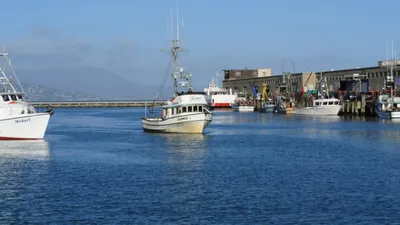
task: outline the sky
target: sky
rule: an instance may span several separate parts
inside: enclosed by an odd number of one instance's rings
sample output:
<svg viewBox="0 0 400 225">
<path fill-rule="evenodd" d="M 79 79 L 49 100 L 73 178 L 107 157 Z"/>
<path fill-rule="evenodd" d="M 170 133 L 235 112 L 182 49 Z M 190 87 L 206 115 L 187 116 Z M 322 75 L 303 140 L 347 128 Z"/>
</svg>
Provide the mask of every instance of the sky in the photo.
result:
<svg viewBox="0 0 400 225">
<path fill-rule="evenodd" d="M 377 61 L 386 59 L 386 41 L 400 45 L 400 31 L 397 25 L 400 6 L 400 1 L 392 0 L 373 1 L 363 0 L 337 0 L 333 1 L 313 0 L 179 0 L 179 19 L 184 21 L 184 26 L 181 30 L 182 45 L 191 51 L 180 54 L 180 58 L 186 70 L 193 73 L 193 82 L 199 86 L 205 86 L 217 72 L 221 74 L 223 69 L 262 68 L 272 68 L 274 74 L 281 74 L 283 70 L 290 72 L 303 72 L 351 68 L 377 65 Z M 168 22 L 171 9 L 176 20 L 176 0 L 70 0 L 66 1 L 42 0 L 29 1 L 25 0 L 2 0 L 2 30 L 0 38 L 0 44 L 6 46 L 16 70 L 38 70 L 50 67 L 57 68 L 88 66 L 105 68 L 120 76 L 138 83 L 159 85 L 167 74 L 170 55 L 159 50 L 168 47 Z M 286 68 L 282 67 L 285 60 Z"/>
</svg>

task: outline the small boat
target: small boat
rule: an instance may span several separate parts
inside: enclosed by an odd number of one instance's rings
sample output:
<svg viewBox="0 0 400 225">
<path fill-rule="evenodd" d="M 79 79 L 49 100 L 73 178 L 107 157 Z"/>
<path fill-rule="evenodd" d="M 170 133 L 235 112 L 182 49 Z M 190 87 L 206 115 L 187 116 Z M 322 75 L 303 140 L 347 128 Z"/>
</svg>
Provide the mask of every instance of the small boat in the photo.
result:
<svg viewBox="0 0 400 225">
<path fill-rule="evenodd" d="M 286 102 L 284 97 L 282 96 L 277 96 L 277 101 L 274 108 L 274 113 L 281 114 L 286 114 L 287 112 Z"/>
<path fill-rule="evenodd" d="M 224 108 L 232 108 L 233 105 L 236 97 L 232 92 L 232 89 L 221 88 L 219 87 L 217 81 L 216 83 L 213 77 L 212 80 L 210 84 L 209 83 L 209 87 L 204 89 L 204 93 L 206 94 L 206 99 L 208 104 L 211 109 Z M 217 76 L 219 76 L 218 73 Z"/>
<path fill-rule="evenodd" d="M 265 83 L 263 83 L 262 96 L 262 103 L 261 110 L 259 110 L 263 113 L 273 113 L 275 110 L 275 104 L 273 100 L 269 98 L 268 99 L 269 90 L 268 85 Z"/>
<path fill-rule="evenodd" d="M 236 103 L 233 107 L 233 111 L 240 112 L 254 112 L 254 106 L 250 105 L 243 105 L 237 104 L 236 106 Z"/>
<path fill-rule="evenodd" d="M 235 101 L 233 105 L 233 111 L 240 112 L 254 112 L 254 105 L 252 100 L 247 100 L 246 98 L 246 94 L 237 94 L 236 100 Z"/>
<path fill-rule="evenodd" d="M 375 111 L 376 115 L 380 118 L 389 119 L 400 119 L 400 97 L 394 95 L 393 91 L 396 87 L 394 80 L 394 70 L 396 66 L 396 59 L 392 58 L 391 60 L 387 60 L 386 63 L 388 72 L 385 80 L 386 87 L 383 89 L 389 94 L 383 94 L 378 96 L 375 106 Z M 393 41 L 392 43 L 392 56 L 393 54 Z"/>
<path fill-rule="evenodd" d="M 25 93 L 14 71 L 8 58 L 8 53 L 4 51 L 0 55 L 4 60 L 6 65 L 10 68 L 9 71 L 13 74 L 9 77 L 6 73 L 6 66 L 2 69 L 0 68 L 1 75 L 0 76 L 0 96 L 1 94 L 0 103 L 0 140 L 34 140 L 43 139 L 47 128 L 50 117 L 54 111 L 51 109 L 46 108 L 43 112 L 38 112 L 28 101 Z"/>
<path fill-rule="evenodd" d="M 400 97 L 389 97 L 389 95 L 379 95 L 375 106 L 375 110 L 376 114 L 379 118 L 390 119 L 400 119 Z"/>
<path fill-rule="evenodd" d="M 191 73 L 184 73 L 184 69 L 180 63 L 181 62 L 178 58 L 178 52 L 182 52 L 183 50 L 179 45 L 179 35 L 177 35 L 177 39 L 171 41 L 171 46 L 170 51 L 171 51 L 174 63 L 174 71 L 172 75 L 174 83 L 174 95 L 172 99 L 166 102 L 168 103 L 162 106 L 161 112 L 161 116 L 155 116 L 154 109 L 154 104 L 150 111 L 151 116 L 147 117 L 147 109 L 145 112 L 145 117 L 142 118 L 142 127 L 145 132 L 177 133 L 203 133 L 205 129 L 212 121 L 212 114 L 208 108 L 208 104 L 204 92 L 193 92 L 192 90 Z M 179 71 L 176 67 L 180 66 Z"/>
<path fill-rule="evenodd" d="M 269 99 L 265 102 L 263 102 L 261 110 L 261 112 L 266 113 L 273 113 L 275 110 L 275 106 L 276 104 L 272 101 L 274 100 Z"/>
<path fill-rule="evenodd" d="M 340 105 L 340 100 L 335 98 L 327 98 L 325 99 L 314 99 L 313 101 L 313 105 L 309 107 L 297 107 L 295 110 L 295 114 L 306 115 L 312 115 L 327 116 L 338 115 L 342 107 L 341 103 Z"/>
</svg>

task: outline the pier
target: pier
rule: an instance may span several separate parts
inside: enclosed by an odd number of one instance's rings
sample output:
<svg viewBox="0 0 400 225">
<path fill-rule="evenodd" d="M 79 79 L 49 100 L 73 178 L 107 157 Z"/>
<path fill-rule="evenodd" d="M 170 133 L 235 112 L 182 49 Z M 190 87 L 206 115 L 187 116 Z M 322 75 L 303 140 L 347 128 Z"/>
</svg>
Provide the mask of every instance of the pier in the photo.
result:
<svg viewBox="0 0 400 225">
<path fill-rule="evenodd" d="M 156 101 L 148 100 L 117 100 L 113 101 L 57 101 L 35 102 L 31 102 L 32 106 L 42 108 L 42 107 L 63 108 L 83 108 L 106 107 L 141 107 L 152 106 L 154 102 L 155 107 L 156 106 L 160 106 L 165 104 L 168 102 L 165 100 L 160 100 Z"/>
</svg>

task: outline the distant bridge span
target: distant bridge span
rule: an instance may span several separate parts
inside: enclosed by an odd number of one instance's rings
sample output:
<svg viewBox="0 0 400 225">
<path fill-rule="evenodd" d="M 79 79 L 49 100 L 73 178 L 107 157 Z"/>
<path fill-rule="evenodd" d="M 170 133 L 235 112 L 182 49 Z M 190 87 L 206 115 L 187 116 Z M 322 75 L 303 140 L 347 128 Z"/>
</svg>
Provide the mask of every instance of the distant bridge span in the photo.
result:
<svg viewBox="0 0 400 225">
<path fill-rule="evenodd" d="M 65 108 L 81 108 L 102 107 L 141 107 L 150 106 L 152 105 L 154 101 L 152 100 L 111 100 L 105 101 L 101 100 L 99 101 L 33 101 L 29 103 L 36 107 L 42 107 Z M 163 105 L 167 103 L 167 100 L 157 100 L 159 101 L 155 101 L 155 106 L 159 106 Z"/>
</svg>

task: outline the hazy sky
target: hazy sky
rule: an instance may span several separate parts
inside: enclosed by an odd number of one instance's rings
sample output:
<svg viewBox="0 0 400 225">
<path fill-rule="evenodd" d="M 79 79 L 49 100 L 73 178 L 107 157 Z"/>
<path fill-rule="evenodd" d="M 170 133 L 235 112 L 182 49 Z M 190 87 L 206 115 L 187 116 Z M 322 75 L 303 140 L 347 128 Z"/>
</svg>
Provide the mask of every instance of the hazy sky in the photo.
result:
<svg viewBox="0 0 400 225">
<path fill-rule="evenodd" d="M 273 74 L 281 74 L 284 58 L 289 62 L 286 70 L 293 70 L 293 61 L 296 72 L 349 68 L 360 66 L 375 66 L 378 60 L 386 59 L 385 42 L 393 40 L 400 46 L 400 32 L 398 28 L 400 1 L 390 0 L 375 1 L 361 0 L 336 0 L 332 1 L 312 0 L 180 0 L 179 5 L 180 19 L 185 20 L 182 35 L 184 47 L 193 51 L 181 54 L 181 59 L 187 69 L 192 71 L 194 82 L 201 85 L 207 85 L 212 76 L 226 68 L 273 68 Z M 161 48 L 168 47 L 167 38 L 167 21 L 171 8 L 176 14 L 176 0 L 3 0 L 1 5 L 3 17 L 1 29 L 0 43 L 7 46 L 16 70 L 52 67 L 59 68 L 86 65 L 106 68 L 121 76 L 140 83 L 153 83 L 158 85 L 166 74 L 169 58 L 167 53 L 160 52 Z"/>
</svg>

